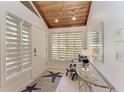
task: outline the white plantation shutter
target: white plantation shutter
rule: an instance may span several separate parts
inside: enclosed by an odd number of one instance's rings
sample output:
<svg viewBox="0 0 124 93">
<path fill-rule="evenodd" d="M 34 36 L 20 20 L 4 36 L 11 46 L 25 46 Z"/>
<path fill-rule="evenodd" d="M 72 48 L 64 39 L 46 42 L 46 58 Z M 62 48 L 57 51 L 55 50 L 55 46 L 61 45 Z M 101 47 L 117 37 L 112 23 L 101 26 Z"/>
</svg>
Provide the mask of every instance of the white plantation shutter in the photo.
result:
<svg viewBox="0 0 124 93">
<path fill-rule="evenodd" d="M 31 27 L 27 22 L 23 22 L 23 23 L 22 25 L 22 20 L 14 15 L 10 13 L 7 13 L 6 18 L 6 77 L 10 76 L 19 72 L 23 70 L 22 69 L 28 68 L 30 66 L 29 63 L 31 63 L 31 53 L 32 55 L 31 50 Z M 25 59 L 27 58 L 28 59 L 29 57 L 30 61 Z"/>
<path fill-rule="evenodd" d="M 31 64 L 32 56 L 32 52 L 31 39 L 31 25 L 27 22 L 24 21 L 22 24 L 22 50 L 23 48 L 22 53 L 22 68 L 23 70 L 29 68 Z"/>
<path fill-rule="evenodd" d="M 77 56 L 80 54 L 81 54 L 82 49 L 85 45 L 84 46 L 85 42 L 84 44 L 85 36 L 83 35 L 85 35 L 83 31 L 81 32 L 73 32 L 61 33 L 55 34 L 57 33 L 52 33 L 51 36 L 51 59 L 65 60 L 63 61 L 67 60 L 71 60 L 79 57 Z"/>
<path fill-rule="evenodd" d="M 51 37 L 51 55 L 52 59 L 58 59 L 58 34 L 52 34 Z"/>
<path fill-rule="evenodd" d="M 103 36 L 102 38 L 102 32 L 92 32 L 91 36 L 92 34 L 92 49 L 96 51 L 98 50 L 98 54 L 97 59 L 100 61 L 102 61 L 103 51 L 103 44 L 102 46 L 103 42 L 102 40 Z"/>
<path fill-rule="evenodd" d="M 20 37 L 21 39 L 20 34 L 21 28 L 20 19 L 16 17 L 9 13 L 8 14 L 6 17 L 6 66 L 7 76 L 11 75 L 18 72 L 19 70 L 19 63 L 21 59 L 20 60 L 21 51 L 20 44 L 21 46 L 20 41 L 21 43 L 20 39 L 21 41 Z"/>
<path fill-rule="evenodd" d="M 59 36 L 59 43 L 58 50 L 59 48 L 58 52 L 59 54 L 57 55 L 59 55 L 58 59 L 61 60 L 66 60 L 66 34 L 64 33 L 60 33 Z"/>
<path fill-rule="evenodd" d="M 67 33 L 66 44 L 66 52 L 67 54 L 66 53 L 67 60 L 70 60 L 74 58 L 74 33 L 70 32 Z"/>
<path fill-rule="evenodd" d="M 82 48 L 83 50 L 84 40 L 84 34 L 81 32 L 76 32 L 75 35 L 75 40 L 74 38 L 75 45 L 74 43 L 75 46 L 74 47 L 75 51 L 74 49 L 75 53 L 73 54 L 75 54 L 75 58 L 78 58 L 78 55 L 81 54 Z"/>
<path fill-rule="evenodd" d="M 93 33 L 89 32 L 87 34 L 87 47 L 88 49 L 92 49 L 92 34 Z"/>
</svg>

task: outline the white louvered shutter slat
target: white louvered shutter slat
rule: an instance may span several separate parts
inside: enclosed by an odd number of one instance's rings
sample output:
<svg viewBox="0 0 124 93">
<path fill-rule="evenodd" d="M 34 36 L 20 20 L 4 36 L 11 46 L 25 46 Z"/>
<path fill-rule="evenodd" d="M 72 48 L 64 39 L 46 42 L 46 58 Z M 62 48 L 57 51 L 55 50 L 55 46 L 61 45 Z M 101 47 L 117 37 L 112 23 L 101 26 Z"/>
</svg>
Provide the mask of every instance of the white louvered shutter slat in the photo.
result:
<svg viewBox="0 0 124 93">
<path fill-rule="evenodd" d="M 58 49 L 59 54 L 57 55 L 59 56 L 58 59 L 61 60 L 66 60 L 66 33 L 60 33 L 59 36 L 59 46 L 58 47 L 59 51 Z"/>
<path fill-rule="evenodd" d="M 22 52 L 23 50 L 22 57 L 22 70 L 24 70 L 30 67 L 32 58 L 32 50 L 31 46 L 32 48 L 31 43 L 31 25 L 27 22 L 24 21 L 22 25 L 22 50 L 23 48 Z"/>
<path fill-rule="evenodd" d="M 75 55 L 75 57 L 77 60 L 79 53 L 80 55 L 83 48 L 84 42 L 83 44 L 84 40 L 84 36 L 83 32 L 75 32 L 75 42 L 74 40 L 75 44 L 75 49 L 74 47 L 75 51 L 74 49 L 75 53 L 74 52 Z"/>
<path fill-rule="evenodd" d="M 54 59 L 58 59 L 58 34 L 52 34 L 51 37 L 51 58 Z"/>
<path fill-rule="evenodd" d="M 72 32 L 68 32 L 66 38 L 66 51 L 67 55 L 66 53 L 67 60 L 72 60 L 74 57 L 74 34 Z"/>
<path fill-rule="evenodd" d="M 79 32 L 70 32 L 56 33 L 52 33 L 51 36 L 51 51 L 52 49 L 51 53 L 51 57 L 52 59 L 56 59 L 60 60 L 69 61 L 73 59 L 78 58 L 78 55 L 81 54 L 82 49 L 85 45 L 86 47 L 84 40 L 85 42 L 85 34 L 82 30 L 81 32 L 77 31 Z"/>
<path fill-rule="evenodd" d="M 5 62 L 6 66 L 6 77 L 12 76 L 13 75 L 19 72 L 23 72 L 21 71 L 25 70 L 31 66 L 32 56 L 31 35 L 31 26 L 32 28 L 31 24 L 10 13 L 8 12 L 7 11 L 6 18 L 6 64 Z"/>
<path fill-rule="evenodd" d="M 19 22 L 20 22 L 20 19 L 13 15 L 9 13 L 8 13 L 6 17 L 6 69 L 7 67 L 6 72 L 7 72 L 6 75 L 9 76 L 13 74 L 18 72 L 18 64 L 20 61 L 20 60 L 19 56 L 21 52 L 20 45 L 20 41 L 21 43 L 20 38 L 20 34 L 21 26 Z"/>
<path fill-rule="evenodd" d="M 103 44 L 102 37 L 103 39 L 102 34 L 102 32 L 90 32 L 90 34 L 91 34 L 89 38 L 91 39 L 92 46 L 91 44 L 91 46 L 94 52 L 96 51 L 97 52 L 98 50 L 97 59 L 99 62 L 102 61 L 103 53 Z"/>
</svg>

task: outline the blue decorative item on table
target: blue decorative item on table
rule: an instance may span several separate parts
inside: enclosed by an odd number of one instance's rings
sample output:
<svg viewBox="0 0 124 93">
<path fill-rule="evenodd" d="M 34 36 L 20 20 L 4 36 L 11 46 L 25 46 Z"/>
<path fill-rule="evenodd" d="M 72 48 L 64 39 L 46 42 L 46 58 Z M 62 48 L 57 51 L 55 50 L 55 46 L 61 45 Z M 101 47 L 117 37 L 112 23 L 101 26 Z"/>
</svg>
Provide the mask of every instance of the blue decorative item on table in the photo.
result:
<svg viewBox="0 0 124 93">
<path fill-rule="evenodd" d="M 79 62 L 83 62 L 83 59 L 87 56 L 79 55 L 78 56 L 79 59 L 78 60 Z"/>
<path fill-rule="evenodd" d="M 79 55 L 79 60 L 78 58 L 79 62 L 82 62 L 82 65 L 85 69 L 86 71 L 86 67 L 89 66 L 89 61 L 87 57 L 88 56 Z"/>
</svg>

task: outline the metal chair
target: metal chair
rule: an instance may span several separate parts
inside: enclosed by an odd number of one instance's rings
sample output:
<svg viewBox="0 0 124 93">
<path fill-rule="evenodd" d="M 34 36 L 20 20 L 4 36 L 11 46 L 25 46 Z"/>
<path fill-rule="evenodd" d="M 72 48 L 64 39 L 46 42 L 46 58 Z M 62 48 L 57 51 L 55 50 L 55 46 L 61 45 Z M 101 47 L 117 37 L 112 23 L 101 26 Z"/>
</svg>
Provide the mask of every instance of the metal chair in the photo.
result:
<svg viewBox="0 0 124 93">
<path fill-rule="evenodd" d="M 68 73 L 70 73 L 72 77 L 72 80 L 74 80 L 74 77 L 77 76 L 76 68 L 76 64 L 73 63 L 73 59 L 72 61 L 72 64 L 70 64 L 69 68 L 66 68 L 66 75 L 67 77 Z"/>
</svg>

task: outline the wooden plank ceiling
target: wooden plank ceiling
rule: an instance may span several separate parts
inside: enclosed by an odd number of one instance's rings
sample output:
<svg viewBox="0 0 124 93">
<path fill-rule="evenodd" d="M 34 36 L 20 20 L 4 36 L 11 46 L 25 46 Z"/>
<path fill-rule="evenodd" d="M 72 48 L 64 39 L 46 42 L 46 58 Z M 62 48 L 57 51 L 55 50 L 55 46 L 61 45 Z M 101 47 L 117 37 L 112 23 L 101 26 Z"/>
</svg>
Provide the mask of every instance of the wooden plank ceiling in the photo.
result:
<svg viewBox="0 0 124 93">
<path fill-rule="evenodd" d="M 29 1 L 20 1 L 23 5 L 33 12 L 37 15 L 38 15 L 34 9 Z"/>
<path fill-rule="evenodd" d="M 33 3 L 39 12 L 40 14 L 43 18 L 49 28 L 53 28 L 66 27 L 78 26 L 82 26 L 86 25 L 87 20 L 91 4 L 91 1 L 33 1 Z M 57 21 L 59 22 L 55 22 L 55 20 Z M 73 21 L 72 19 L 73 17 Z"/>
</svg>

